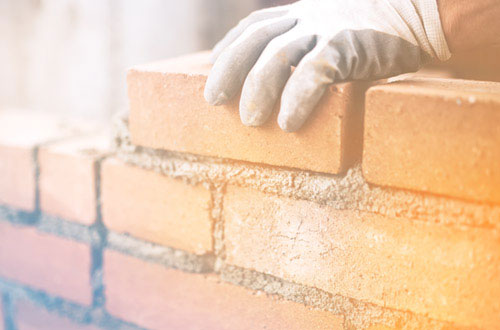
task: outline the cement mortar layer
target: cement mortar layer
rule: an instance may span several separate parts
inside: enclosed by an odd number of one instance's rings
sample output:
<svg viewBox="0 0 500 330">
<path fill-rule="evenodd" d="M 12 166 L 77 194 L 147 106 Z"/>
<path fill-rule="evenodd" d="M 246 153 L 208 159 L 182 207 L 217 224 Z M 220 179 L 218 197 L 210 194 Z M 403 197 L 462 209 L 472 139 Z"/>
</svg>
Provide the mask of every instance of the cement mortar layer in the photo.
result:
<svg viewBox="0 0 500 330">
<path fill-rule="evenodd" d="M 212 254 L 204 255 L 194 255 L 184 251 L 162 246 L 139 240 L 127 235 L 109 232 L 107 239 L 107 248 L 113 250 L 150 262 L 159 264 L 169 268 L 173 268 L 188 272 L 199 273 L 204 273 L 211 272 L 214 267 L 215 258 Z"/>
<path fill-rule="evenodd" d="M 160 150 L 155 150 L 134 146 L 131 142 L 127 117 L 122 115 L 115 118 L 114 129 L 114 142 L 117 156 L 127 163 L 174 177 L 182 179 L 188 183 L 202 183 L 209 187 L 224 187 L 227 183 L 245 187 L 250 187 L 264 192 L 297 199 L 312 201 L 338 209 L 346 209 L 370 212 L 392 217 L 403 217 L 452 225 L 500 228 L 500 205 L 473 202 L 434 195 L 370 185 L 365 181 L 359 164 L 350 169 L 344 175 L 330 175 L 291 169 L 285 169 L 224 159 L 213 158 Z"/>
<path fill-rule="evenodd" d="M 442 330 L 451 328 L 456 329 L 461 329 L 460 327 L 444 322 L 428 318 L 424 316 L 402 311 L 395 310 L 352 299 L 338 295 L 333 295 L 316 288 L 305 286 L 291 282 L 269 275 L 229 265 L 225 265 L 220 272 L 222 279 L 228 282 L 255 290 L 262 291 L 268 294 L 278 295 L 286 299 L 341 315 L 345 317 L 344 327 L 349 330 L 360 329 L 366 329 L 377 325 L 382 328 L 401 329 L 438 329 Z"/>
</svg>

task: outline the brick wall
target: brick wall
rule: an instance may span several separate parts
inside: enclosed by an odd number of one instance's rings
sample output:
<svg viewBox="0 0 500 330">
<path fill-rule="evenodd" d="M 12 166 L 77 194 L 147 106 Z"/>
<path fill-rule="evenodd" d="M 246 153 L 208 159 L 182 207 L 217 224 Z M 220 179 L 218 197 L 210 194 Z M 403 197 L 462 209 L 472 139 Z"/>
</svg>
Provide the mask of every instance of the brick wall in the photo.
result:
<svg viewBox="0 0 500 330">
<path fill-rule="evenodd" d="M 101 130 L 26 113 L 0 112 L 0 319 L 0 329 L 332 329 L 499 329 L 500 320 L 500 171 L 500 84 L 452 79 L 421 78 L 429 72 L 370 87 L 365 84 L 343 84 L 330 89 L 304 130 L 293 134 L 282 133 L 274 121 L 261 128 L 245 128 L 239 122 L 236 102 L 221 108 L 208 107 L 201 98 L 207 71 L 206 54 L 200 53 L 185 58 L 134 67 L 128 74 L 130 114 L 117 117 L 111 137 Z"/>
</svg>

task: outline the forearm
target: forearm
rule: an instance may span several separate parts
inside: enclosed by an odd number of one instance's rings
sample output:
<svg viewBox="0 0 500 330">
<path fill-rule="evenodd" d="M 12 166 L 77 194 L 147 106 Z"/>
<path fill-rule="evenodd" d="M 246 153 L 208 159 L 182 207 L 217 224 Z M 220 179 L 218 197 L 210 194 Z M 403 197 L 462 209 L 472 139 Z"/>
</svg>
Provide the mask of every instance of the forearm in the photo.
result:
<svg viewBox="0 0 500 330">
<path fill-rule="evenodd" d="M 488 46 L 500 46 L 500 0 L 438 0 L 438 4 L 443 28 L 449 47 L 452 52 L 458 52 L 474 48 Z"/>
</svg>

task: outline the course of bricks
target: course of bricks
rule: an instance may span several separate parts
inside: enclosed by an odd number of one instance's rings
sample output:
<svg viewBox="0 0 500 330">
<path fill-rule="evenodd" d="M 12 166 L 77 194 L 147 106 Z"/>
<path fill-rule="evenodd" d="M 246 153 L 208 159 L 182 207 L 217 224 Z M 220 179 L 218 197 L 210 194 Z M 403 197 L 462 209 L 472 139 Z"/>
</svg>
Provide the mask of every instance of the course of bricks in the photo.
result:
<svg viewBox="0 0 500 330">
<path fill-rule="evenodd" d="M 206 52 L 178 59 L 138 66 L 128 72 L 130 113 L 116 117 L 111 136 L 101 130 L 30 113 L 1 111 L 0 121 L 0 330 L 33 329 L 420 329 L 499 329 L 500 319 L 500 173 L 500 84 L 465 80 L 407 77 L 370 87 L 364 83 L 350 83 L 331 87 L 302 133 L 282 133 L 273 120 L 261 128 L 245 128 L 239 122 L 237 102 L 217 109 L 204 104 L 202 97 L 207 71 Z"/>
</svg>

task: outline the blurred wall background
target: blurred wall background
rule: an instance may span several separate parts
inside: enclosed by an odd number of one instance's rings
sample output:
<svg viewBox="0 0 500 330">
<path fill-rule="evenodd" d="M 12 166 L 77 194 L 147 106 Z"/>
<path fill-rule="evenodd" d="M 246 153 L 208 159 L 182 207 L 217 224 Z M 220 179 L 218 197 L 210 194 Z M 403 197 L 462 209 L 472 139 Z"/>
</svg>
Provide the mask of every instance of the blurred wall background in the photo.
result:
<svg viewBox="0 0 500 330">
<path fill-rule="evenodd" d="M 126 68 L 134 64 L 170 57 L 209 48 L 231 27 L 254 9 L 291 2 L 286 0 L 65 0 L 0 0 L 0 108 L 24 108 L 55 113 L 65 116 L 82 117 L 99 120 L 109 120 L 113 113 L 126 108 L 126 95 L 125 76 Z"/>
</svg>

